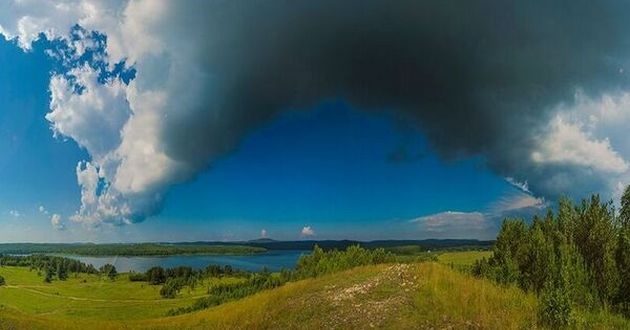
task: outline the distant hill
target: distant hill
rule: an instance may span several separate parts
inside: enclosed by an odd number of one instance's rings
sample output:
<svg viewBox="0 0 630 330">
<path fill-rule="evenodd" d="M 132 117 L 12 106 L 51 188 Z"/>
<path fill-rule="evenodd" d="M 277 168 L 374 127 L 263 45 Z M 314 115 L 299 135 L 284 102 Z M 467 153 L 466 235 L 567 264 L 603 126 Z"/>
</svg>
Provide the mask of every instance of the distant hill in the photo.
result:
<svg viewBox="0 0 630 330">
<path fill-rule="evenodd" d="M 257 238 L 259 239 L 255 239 L 247 241 L 247 243 L 266 243 L 277 242 L 276 240 L 269 238 Z"/>
<path fill-rule="evenodd" d="M 312 250 L 315 244 L 326 250 L 333 249 L 344 249 L 352 245 L 359 245 L 366 248 L 387 248 L 405 246 L 419 246 L 421 250 L 452 250 L 489 249 L 495 242 L 466 239 L 437 239 L 415 240 L 379 240 L 373 241 L 339 240 L 313 240 L 281 241 L 268 238 L 261 238 L 248 241 L 228 242 L 207 241 L 189 242 L 126 243 L 112 244 L 78 243 L 10 243 L 0 244 L 0 254 L 60 253 L 84 255 L 145 255 L 212 254 L 247 254 L 264 252 L 266 250 Z"/>
<path fill-rule="evenodd" d="M 282 241 L 270 239 L 258 239 L 254 240 L 237 242 L 207 242 L 201 241 L 176 243 L 174 244 L 209 245 L 244 245 L 264 248 L 268 250 L 312 250 L 316 244 L 326 250 L 329 249 L 344 249 L 352 245 L 359 245 L 368 248 L 383 248 L 399 246 L 417 245 L 427 250 L 448 250 L 471 249 L 490 249 L 495 242 L 492 240 L 458 239 L 435 239 L 413 240 L 382 240 L 368 241 L 346 240 L 312 240 Z"/>
</svg>

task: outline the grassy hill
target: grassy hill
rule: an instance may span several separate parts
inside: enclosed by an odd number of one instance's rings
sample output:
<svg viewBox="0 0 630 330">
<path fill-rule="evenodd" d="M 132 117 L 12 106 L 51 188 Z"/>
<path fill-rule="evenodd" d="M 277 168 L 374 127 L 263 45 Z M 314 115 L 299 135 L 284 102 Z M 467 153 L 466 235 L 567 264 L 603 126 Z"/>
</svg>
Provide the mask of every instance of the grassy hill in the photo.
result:
<svg viewBox="0 0 630 330">
<path fill-rule="evenodd" d="M 0 274 L 6 278 L 7 286 L 0 288 L 0 329 L 49 329 L 53 328 L 72 329 L 117 329 L 121 328 L 132 329 L 234 329 L 238 328 L 269 329 L 281 328 L 319 329 L 323 328 L 364 329 L 368 328 L 413 329 L 449 328 L 460 329 L 513 329 L 536 328 L 537 298 L 514 287 L 501 287 L 487 280 L 474 278 L 436 261 L 411 264 L 385 264 L 360 267 L 326 276 L 289 283 L 276 289 L 264 291 L 249 297 L 197 312 L 171 317 L 163 317 L 169 308 L 189 304 L 196 296 L 204 294 L 207 283 L 190 292 L 186 291 L 175 299 L 162 299 L 157 292 L 158 288 L 125 280 L 124 276 L 115 281 L 103 280 L 93 275 L 82 275 L 67 281 L 44 285 L 39 277 L 25 268 L 0 267 Z M 584 313 L 576 327 L 608 329 L 630 328 L 630 322 L 604 313 L 595 315 Z M 451 264 L 456 260 L 468 260 L 465 255 L 450 257 L 446 254 L 441 257 Z M 232 281 L 237 280 L 228 278 L 220 281 Z"/>
</svg>

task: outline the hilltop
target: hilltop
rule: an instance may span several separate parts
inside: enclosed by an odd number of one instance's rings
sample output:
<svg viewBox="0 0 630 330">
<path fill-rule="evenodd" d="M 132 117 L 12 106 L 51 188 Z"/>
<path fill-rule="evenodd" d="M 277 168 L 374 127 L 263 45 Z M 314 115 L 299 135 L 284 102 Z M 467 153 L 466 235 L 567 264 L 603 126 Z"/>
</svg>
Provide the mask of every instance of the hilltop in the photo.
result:
<svg viewBox="0 0 630 330">
<path fill-rule="evenodd" d="M 535 295 L 526 293 L 515 287 L 500 286 L 488 280 L 475 278 L 436 262 L 406 264 L 395 263 L 366 266 L 324 276 L 289 283 L 278 288 L 263 291 L 245 298 L 200 311 L 171 317 L 159 316 L 167 308 L 164 304 L 172 306 L 189 303 L 192 298 L 203 293 L 198 290 L 184 294 L 180 299 L 161 300 L 155 290 L 137 283 L 120 280 L 113 282 L 88 282 L 91 292 L 77 288 L 82 278 L 72 279 L 48 289 L 42 288 L 40 281 L 0 288 L 0 329 L 48 329 L 52 328 L 71 329 L 146 329 L 167 329 L 176 328 L 199 329 L 275 328 L 290 329 L 319 329 L 323 328 L 364 329 L 373 327 L 399 329 L 415 328 L 426 329 L 436 328 L 505 329 L 537 328 L 536 315 L 538 301 Z M 630 326 L 627 320 L 601 312 L 600 314 L 583 314 L 581 326 L 587 328 L 626 328 Z M 11 282 L 24 274 L 15 274 L 7 280 Z M 449 263 L 462 256 L 457 254 L 455 258 L 445 257 Z"/>
</svg>

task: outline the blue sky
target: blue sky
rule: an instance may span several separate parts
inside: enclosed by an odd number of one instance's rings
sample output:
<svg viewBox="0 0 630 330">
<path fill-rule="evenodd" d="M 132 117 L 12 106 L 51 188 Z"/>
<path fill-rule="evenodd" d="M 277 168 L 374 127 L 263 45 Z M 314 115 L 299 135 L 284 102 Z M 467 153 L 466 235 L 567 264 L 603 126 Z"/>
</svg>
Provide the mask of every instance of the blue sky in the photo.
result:
<svg viewBox="0 0 630 330">
<path fill-rule="evenodd" d="M 344 238 L 365 239 L 429 237 L 432 233 L 425 233 L 407 222 L 411 219 L 448 210 L 471 211 L 480 210 L 516 189 L 486 169 L 479 158 L 446 163 L 438 159 L 419 132 L 404 128 L 386 111 L 363 112 L 353 108 L 342 99 L 323 101 L 316 106 L 287 112 L 249 134 L 237 149 L 221 157 L 194 178 L 170 188 L 161 212 L 140 224 L 119 227 L 115 226 L 88 230 L 74 224 L 71 230 L 57 231 L 50 226 L 50 216 L 56 213 L 67 219 L 79 206 L 80 192 L 76 182 L 75 169 L 77 162 L 87 158 L 88 154 L 71 139 L 54 137 L 49 123 L 44 117 L 49 110 L 48 82 L 55 62 L 42 51 L 51 46 L 45 41 L 36 42 L 33 50 L 25 53 L 9 41 L 1 41 L 0 46 L 0 99 L 3 107 L 0 113 L 1 154 L 0 161 L 0 218 L 6 229 L 0 239 L 7 241 L 55 241 L 202 240 L 249 239 L 259 237 L 263 228 L 268 236 L 280 239 L 301 239 L 300 231 L 305 226 L 312 227 L 317 238 Z M 47 213 L 39 211 L 41 205 Z"/>
<path fill-rule="evenodd" d="M 493 1 L 452 6 L 449 2 L 353 2 L 272 1 L 241 3 L 237 1 L 125 1 L 67 0 L 42 2 L 0 1 L 0 225 L 0 241 L 152 241 L 241 240 L 264 236 L 280 239 L 494 238 L 500 221 L 507 216 L 530 216 L 551 206 L 562 195 L 578 200 L 594 193 L 616 202 L 630 180 L 630 81 L 627 4 L 615 2 L 565 4 Z"/>
</svg>

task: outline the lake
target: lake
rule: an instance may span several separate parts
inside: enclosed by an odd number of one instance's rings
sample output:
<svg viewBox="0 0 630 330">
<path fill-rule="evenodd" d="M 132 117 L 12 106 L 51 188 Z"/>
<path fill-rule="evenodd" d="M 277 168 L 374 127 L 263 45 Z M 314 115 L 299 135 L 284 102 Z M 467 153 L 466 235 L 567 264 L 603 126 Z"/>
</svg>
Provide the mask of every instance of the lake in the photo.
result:
<svg viewBox="0 0 630 330">
<path fill-rule="evenodd" d="M 197 269 L 204 268 L 208 265 L 212 264 L 224 266 L 229 265 L 237 269 L 249 271 L 259 271 L 264 267 L 271 271 L 278 271 L 284 268 L 290 269 L 295 267 L 298 259 L 301 255 L 310 253 L 310 251 L 296 250 L 277 250 L 258 254 L 242 255 L 186 255 L 164 256 L 131 256 L 127 257 L 119 256 L 94 256 L 60 255 L 62 256 L 78 260 L 88 264 L 92 264 L 97 269 L 103 265 L 109 263 L 114 265 L 118 272 L 127 272 L 131 271 L 140 272 L 144 272 L 150 268 L 156 266 L 160 266 L 164 268 L 170 268 L 180 266 L 189 266 Z"/>
</svg>

